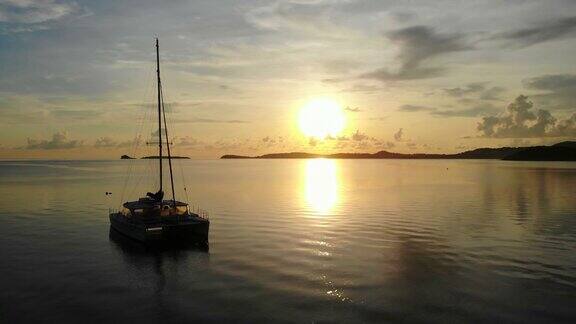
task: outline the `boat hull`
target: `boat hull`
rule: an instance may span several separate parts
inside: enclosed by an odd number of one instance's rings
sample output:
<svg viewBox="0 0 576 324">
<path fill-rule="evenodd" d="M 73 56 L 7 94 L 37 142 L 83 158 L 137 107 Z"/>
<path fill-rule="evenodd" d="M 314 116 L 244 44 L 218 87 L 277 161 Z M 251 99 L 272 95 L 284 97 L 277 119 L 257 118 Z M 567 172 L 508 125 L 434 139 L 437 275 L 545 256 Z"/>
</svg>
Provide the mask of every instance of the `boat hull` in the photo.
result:
<svg viewBox="0 0 576 324">
<path fill-rule="evenodd" d="M 196 216 L 190 218 L 184 221 L 178 222 L 157 222 L 153 223 L 137 222 L 131 221 L 120 213 L 110 213 L 110 223 L 112 228 L 117 231 L 132 239 L 147 243 L 161 242 L 184 243 L 189 243 L 208 244 L 209 220 Z"/>
</svg>

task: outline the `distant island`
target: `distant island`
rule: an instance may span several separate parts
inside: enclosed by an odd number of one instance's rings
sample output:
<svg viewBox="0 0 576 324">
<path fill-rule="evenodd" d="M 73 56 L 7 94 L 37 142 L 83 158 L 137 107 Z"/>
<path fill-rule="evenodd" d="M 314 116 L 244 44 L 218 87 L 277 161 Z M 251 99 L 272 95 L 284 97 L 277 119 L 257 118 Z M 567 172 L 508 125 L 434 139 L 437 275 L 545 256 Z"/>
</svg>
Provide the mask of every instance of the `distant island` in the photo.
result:
<svg viewBox="0 0 576 324">
<path fill-rule="evenodd" d="M 171 159 L 190 159 L 189 157 L 179 156 L 172 156 Z M 147 157 L 143 157 L 140 159 L 159 159 L 159 156 L 145 156 Z M 122 154 L 121 159 L 136 159 L 136 158 L 128 156 L 129 155 L 123 155 Z M 162 159 L 166 159 L 169 157 L 165 156 L 162 156 Z"/>
<path fill-rule="evenodd" d="M 515 147 L 487 148 L 480 148 L 459 153 L 453 154 L 436 154 L 418 153 L 412 154 L 396 153 L 385 151 L 381 151 L 374 153 L 346 153 L 324 154 L 316 154 L 300 152 L 281 153 L 267 154 L 253 157 L 238 155 L 223 155 L 220 159 L 299 159 L 320 158 L 343 159 L 495 159 L 521 161 L 576 161 L 576 141 L 565 141 L 549 146 Z"/>
</svg>

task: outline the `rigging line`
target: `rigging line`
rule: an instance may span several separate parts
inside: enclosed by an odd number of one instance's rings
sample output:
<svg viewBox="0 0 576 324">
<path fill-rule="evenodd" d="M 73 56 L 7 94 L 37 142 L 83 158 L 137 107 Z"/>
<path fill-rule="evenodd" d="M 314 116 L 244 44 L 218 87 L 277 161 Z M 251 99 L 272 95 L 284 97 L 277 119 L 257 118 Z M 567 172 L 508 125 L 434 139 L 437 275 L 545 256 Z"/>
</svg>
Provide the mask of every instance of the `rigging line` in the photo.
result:
<svg viewBox="0 0 576 324">
<path fill-rule="evenodd" d="M 133 195 L 140 186 L 140 182 L 141 184 L 143 179 L 145 179 L 146 180 L 144 184 L 147 187 L 152 187 L 152 185 L 156 186 L 156 184 L 151 182 L 152 179 L 157 179 L 146 176 L 152 173 L 152 168 L 154 168 L 155 164 L 153 159 L 145 159 L 147 160 L 141 162 L 145 162 L 144 167 L 143 173 L 139 174 L 141 175 L 135 179 L 136 183 L 135 184 L 132 188 L 130 194 L 131 195 Z M 146 155 L 151 155 L 153 150 L 151 147 L 146 146 Z"/>
<path fill-rule="evenodd" d="M 130 153 L 132 157 L 136 157 L 139 148 L 141 144 L 144 126 L 149 115 L 149 109 L 146 109 L 145 99 L 143 103 L 139 106 L 144 108 L 139 115 L 139 120 L 137 124 L 137 130 L 136 134 L 133 139 L 132 143 Z M 137 164 L 135 161 L 130 161 L 130 167 L 127 179 L 126 180 L 126 185 L 129 185 L 132 178 L 135 172 L 135 168 Z M 145 98 L 148 98 L 148 94 L 151 88 L 151 82 L 152 69 L 150 69 L 147 79 L 145 91 Z"/>
<path fill-rule="evenodd" d="M 168 134 L 168 130 L 165 111 L 163 93 L 161 87 L 160 89 L 161 101 L 162 109 L 164 120 L 164 126 L 166 138 L 167 145 L 168 160 L 170 175 L 171 188 L 172 192 L 173 200 L 173 207 L 176 208 L 176 202 L 175 197 L 174 184 L 172 166 L 172 160 L 171 156 L 169 139 Z"/>
<path fill-rule="evenodd" d="M 138 130 L 135 135 L 132 142 L 132 148 L 130 151 L 130 156 L 135 158 L 139 147 L 141 143 L 142 130 L 146 117 L 147 113 L 147 109 L 144 109 L 141 113 L 139 122 L 137 123 L 138 127 Z M 129 163 L 129 167 L 122 195 L 121 201 L 124 201 L 124 195 L 126 192 L 126 187 L 130 184 L 130 180 L 134 177 L 136 162 L 131 160 Z"/>
<path fill-rule="evenodd" d="M 147 111 L 145 108 L 138 116 L 139 120 L 136 124 L 135 128 L 136 132 L 130 151 L 131 157 L 135 157 L 136 152 L 139 144 L 141 133 L 144 124 L 145 116 Z M 120 205 L 124 200 L 126 190 L 132 176 L 134 169 L 135 161 L 129 161 L 127 168 L 127 174 L 125 178 L 124 184 L 120 198 Z M 145 92 L 144 101 L 141 106 L 145 107 L 144 103 L 145 103 L 150 85 L 151 77 L 152 73 L 152 69 L 148 69 L 148 73 L 146 79 L 144 91 Z"/>
<path fill-rule="evenodd" d="M 143 136 L 146 131 L 147 133 L 147 127 L 144 125 L 148 125 L 148 121 L 150 118 L 151 113 L 151 109 L 149 109 L 148 101 L 149 95 L 152 91 L 152 86 L 151 79 L 153 68 L 150 67 L 145 90 L 145 94 L 143 103 L 138 106 L 143 108 L 139 116 L 140 118 L 138 124 L 138 130 L 133 142 L 131 154 L 135 158 L 139 148 L 143 142 Z M 129 174 L 129 178 L 127 181 L 127 185 L 129 185 L 131 190 L 127 191 L 125 189 L 125 193 L 128 192 L 128 196 L 132 196 L 137 187 L 138 186 L 132 186 L 132 181 L 139 184 L 142 179 L 137 177 L 136 170 L 136 166 L 142 164 L 135 161 L 131 161 L 133 166 Z M 141 173 L 139 177 L 142 177 Z"/>
<path fill-rule="evenodd" d="M 148 179 L 150 178 L 145 176 L 147 173 L 148 175 L 152 165 L 152 163 L 147 162 L 145 166 L 144 172 L 141 176 L 137 178 L 137 181 L 132 189 L 130 193 L 130 197 L 131 196 L 135 193 L 143 179 Z"/>
<path fill-rule="evenodd" d="M 182 181 L 182 183 L 184 186 L 184 193 L 186 198 L 186 202 L 190 201 L 188 195 L 187 190 L 186 179 L 184 175 L 183 166 L 184 161 L 182 161 L 176 160 L 175 162 L 178 166 L 180 168 L 180 172 Z M 168 118 L 164 117 L 165 123 L 168 122 L 168 125 L 173 128 L 171 129 L 176 129 L 176 124 L 174 120 L 174 117 L 170 104 L 168 104 L 168 112 L 167 114 Z M 164 86 L 162 90 L 162 95 L 163 105 L 164 103 L 164 99 L 165 97 L 169 99 L 166 89 L 168 87 Z M 175 146 L 176 150 L 175 154 L 181 151 L 178 151 L 178 147 L 177 145 Z M 171 102 L 168 99 L 167 102 Z M 166 81 L 165 84 L 166 86 Z"/>
</svg>

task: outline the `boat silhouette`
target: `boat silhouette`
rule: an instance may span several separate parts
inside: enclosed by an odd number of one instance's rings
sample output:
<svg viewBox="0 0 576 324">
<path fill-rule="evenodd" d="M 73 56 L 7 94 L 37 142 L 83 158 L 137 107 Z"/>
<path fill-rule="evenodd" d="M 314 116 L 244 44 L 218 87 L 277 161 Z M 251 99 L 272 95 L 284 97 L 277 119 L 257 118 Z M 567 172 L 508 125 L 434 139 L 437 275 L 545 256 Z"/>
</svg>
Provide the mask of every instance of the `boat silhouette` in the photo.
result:
<svg viewBox="0 0 576 324">
<path fill-rule="evenodd" d="M 174 179 L 172 167 L 172 160 L 166 118 L 160 74 L 159 43 L 156 38 L 156 66 L 157 86 L 158 142 L 153 144 L 158 144 L 159 189 L 155 192 L 148 192 L 146 196 L 135 201 L 124 202 L 120 210 L 110 210 L 109 215 L 111 227 L 115 230 L 133 239 L 147 243 L 164 242 L 180 242 L 185 243 L 196 242 L 204 245 L 208 245 L 209 224 L 208 213 L 199 209 L 191 211 L 188 203 L 176 200 L 174 186 Z M 163 168 L 164 160 L 168 161 L 172 199 L 164 199 L 163 180 Z M 163 156 L 163 143 L 166 144 L 167 156 Z M 164 134 L 165 143 L 163 141 L 162 131 Z"/>
</svg>

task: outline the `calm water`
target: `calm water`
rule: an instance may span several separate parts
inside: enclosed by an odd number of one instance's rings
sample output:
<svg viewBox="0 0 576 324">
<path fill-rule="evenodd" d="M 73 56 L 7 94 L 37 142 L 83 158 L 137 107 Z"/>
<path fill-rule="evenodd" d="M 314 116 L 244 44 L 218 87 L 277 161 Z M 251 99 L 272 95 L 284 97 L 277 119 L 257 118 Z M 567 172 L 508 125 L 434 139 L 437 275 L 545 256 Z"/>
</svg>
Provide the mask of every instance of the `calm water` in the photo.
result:
<svg viewBox="0 0 576 324">
<path fill-rule="evenodd" d="M 188 191 L 177 194 L 211 212 L 210 251 L 191 249 L 147 249 L 110 232 L 107 211 L 123 198 L 137 198 L 139 193 L 155 189 L 141 175 L 148 162 L 135 160 L 134 173 L 122 198 L 128 161 L 98 162 L 0 162 L 0 321 L 91 322 L 111 321 L 168 322 L 198 321 L 283 322 L 534 322 L 576 322 L 576 164 L 487 161 L 312 160 L 216 160 L 212 161 L 183 161 L 175 174 L 185 176 Z M 142 189 L 133 190 L 137 182 Z"/>
</svg>

